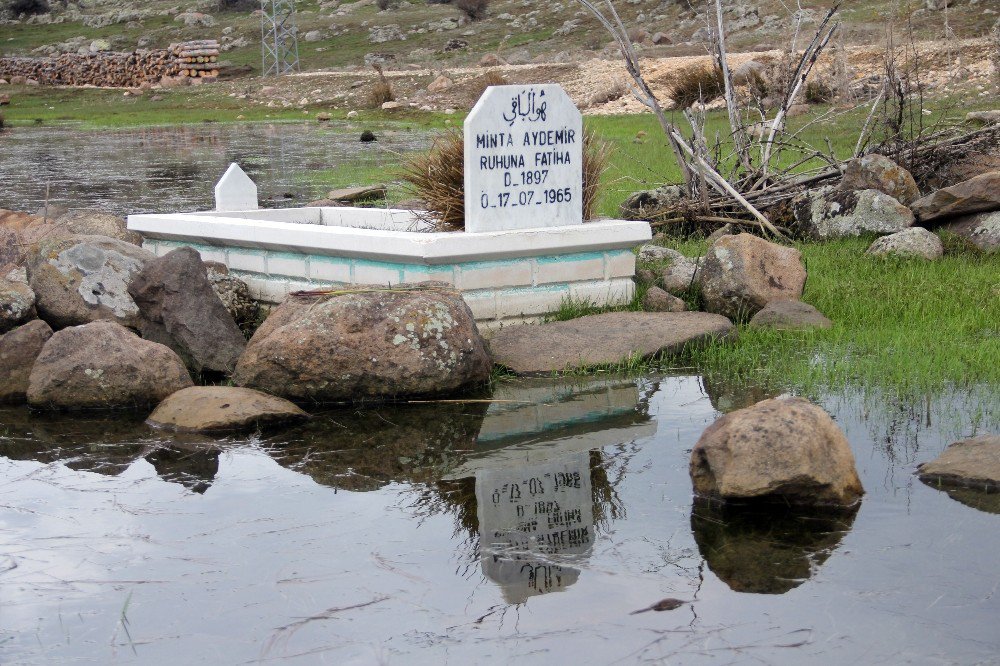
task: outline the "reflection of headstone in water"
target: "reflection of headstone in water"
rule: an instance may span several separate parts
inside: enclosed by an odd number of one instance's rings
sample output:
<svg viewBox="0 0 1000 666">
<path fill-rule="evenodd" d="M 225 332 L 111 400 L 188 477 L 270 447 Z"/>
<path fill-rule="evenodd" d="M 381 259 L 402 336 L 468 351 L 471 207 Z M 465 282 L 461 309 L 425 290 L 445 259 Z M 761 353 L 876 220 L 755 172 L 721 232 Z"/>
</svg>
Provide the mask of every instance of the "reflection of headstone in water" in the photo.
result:
<svg viewBox="0 0 1000 666">
<path fill-rule="evenodd" d="M 580 571 L 564 563 L 567 555 L 587 555 L 594 543 L 594 523 L 589 452 L 580 453 L 536 464 L 477 470 L 475 478 L 482 567 L 485 575 L 500 586 L 508 603 L 522 603 L 531 596 L 560 590 L 576 582 Z"/>
</svg>

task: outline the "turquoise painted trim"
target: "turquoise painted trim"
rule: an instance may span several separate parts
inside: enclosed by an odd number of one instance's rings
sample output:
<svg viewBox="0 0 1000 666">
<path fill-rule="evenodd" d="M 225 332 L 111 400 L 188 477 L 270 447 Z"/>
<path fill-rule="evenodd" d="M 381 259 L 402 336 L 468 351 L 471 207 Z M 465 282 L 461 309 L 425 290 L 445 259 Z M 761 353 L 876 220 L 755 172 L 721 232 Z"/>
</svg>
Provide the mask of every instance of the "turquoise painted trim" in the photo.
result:
<svg viewBox="0 0 1000 666">
<path fill-rule="evenodd" d="M 606 252 L 588 252 L 583 253 L 552 255 L 545 255 L 534 257 L 539 264 L 550 264 L 570 262 L 580 262 L 592 260 L 603 260 Z"/>
</svg>

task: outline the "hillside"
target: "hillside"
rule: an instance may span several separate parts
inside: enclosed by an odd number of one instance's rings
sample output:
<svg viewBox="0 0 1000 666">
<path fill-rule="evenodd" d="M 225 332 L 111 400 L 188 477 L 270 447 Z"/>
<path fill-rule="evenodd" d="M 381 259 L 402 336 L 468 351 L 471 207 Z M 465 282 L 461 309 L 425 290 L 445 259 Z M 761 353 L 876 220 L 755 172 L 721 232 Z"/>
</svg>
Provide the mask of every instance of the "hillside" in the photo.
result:
<svg viewBox="0 0 1000 666">
<path fill-rule="evenodd" d="M 510 64 L 580 62 L 614 54 L 608 50 L 609 38 L 596 20 L 576 1 L 492 0 L 483 20 L 471 21 L 454 5 L 391 0 L 387 10 L 378 9 L 387 0 L 301 0 L 296 4 L 302 70 L 363 68 L 374 55 L 397 70 L 410 66 L 432 69 L 473 65 L 490 53 Z M 41 55 L 99 49 L 122 50 L 163 47 L 174 41 L 209 38 L 222 40 L 225 60 L 234 65 L 260 69 L 260 18 L 254 11 L 220 12 L 218 0 L 206 0 L 182 5 L 171 1 L 51 0 L 52 10 L 44 15 L 0 18 L 0 55 Z M 837 40 L 844 46 L 884 44 L 887 21 L 894 10 L 897 30 L 909 22 L 916 40 L 983 37 L 997 24 L 1000 16 L 990 0 L 953 0 L 948 10 L 926 9 L 948 0 L 847 0 L 842 7 L 843 29 Z M 701 55 L 705 52 L 706 16 L 675 0 L 620 0 L 615 4 L 646 57 Z M 786 5 L 778 0 L 743 0 L 725 3 L 732 52 L 778 49 L 788 44 L 794 20 Z M 822 16 L 825 3 L 805 0 L 802 4 L 803 31 Z"/>
</svg>

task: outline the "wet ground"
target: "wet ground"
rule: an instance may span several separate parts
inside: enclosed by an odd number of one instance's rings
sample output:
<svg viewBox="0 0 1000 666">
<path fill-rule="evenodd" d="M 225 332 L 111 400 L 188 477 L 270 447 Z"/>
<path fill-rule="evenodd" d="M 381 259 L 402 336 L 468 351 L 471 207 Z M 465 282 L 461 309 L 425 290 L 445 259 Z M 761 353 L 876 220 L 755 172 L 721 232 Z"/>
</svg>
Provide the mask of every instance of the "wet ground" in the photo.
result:
<svg viewBox="0 0 1000 666">
<path fill-rule="evenodd" d="M 936 396 L 920 407 L 858 396 L 821 397 L 851 441 L 866 494 L 857 511 L 846 515 L 732 513 L 693 503 L 687 469 L 690 449 L 718 414 L 771 395 L 689 375 L 630 379 L 505 381 L 486 402 L 416 404 L 327 411 L 304 426 L 247 439 L 174 438 L 145 428 L 142 414 L 101 419 L 33 414 L 23 409 L 0 409 L 0 662 L 24 664 L 71 663 L 600 663 L 996 663 L 1000 648 L 1000 506 L 995 495 L 947 494 L 915 479 L 915 465 L 935 457 L 950 441 L 994 425 L 974 421 L 992 388 L 974 398 Z M 633 613 L 666 598 L 686 602 L 673 610 Z"/>
<path fill-rule="evenodd" d="M 358 141 L 362 128 L 343 123 L 322 125 L 304 123 L 172 126 L 110 130 L 83 130 L 71 127 L 19 127 L 7 129 L 0 136 L 0 208 L 33 212 L 45 203 L 47 185 L 51 204 L 80 208 L 104 208 L 120 214 L 189 212 L 214 208 L 214 186 L 231 162 L 238 162 L 257 183 L 262 207 L 282 207 L 323 197 L 332 186 L 369 183 L 374 179 L 391 179 L 391 171 L 400 166 L 399 154 L 428 147 L 433 134 L 425 130 L 389 129 L 377 131 L 378 142 L 363 144 Z M 345 169 L 345 175 L 327 182 L 310 177 L 316 170 Z M 384 169 L 383 175 L 354 176 L 369 169 Z"/>
</svg>

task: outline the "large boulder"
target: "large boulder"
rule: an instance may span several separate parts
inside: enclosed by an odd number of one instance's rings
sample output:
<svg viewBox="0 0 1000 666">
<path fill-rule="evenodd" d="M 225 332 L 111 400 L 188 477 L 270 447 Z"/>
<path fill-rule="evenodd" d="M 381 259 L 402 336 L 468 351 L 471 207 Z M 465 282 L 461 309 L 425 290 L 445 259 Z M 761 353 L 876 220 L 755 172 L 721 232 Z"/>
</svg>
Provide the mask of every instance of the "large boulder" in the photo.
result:
<svg viewBox="0 0 1000 666">
<path fill-rule="evenodd" d="M 67 328 L 57 332 L 46 342 L 30 373 L 27 395 L 29 404 L 37 408 L 65 409 L 138 407 L 158 403 L 171 394 L 193 384 L 181 359 L 166 346 L 142 339 L 121 325 L 108 321 L 98 321 L 89 324 Z"/>
<path fill-rule="evenodd" d="M 44 239 L 33 246 L 29 252 L 27 266 L 29 282 L 36 295 L 36 306 L 41 317 L 55 328 L 79 325 L 100 320 L 111 320 L 132 328 L 138 328 L 139 310 L 128 292 L 128 286 L 146 262 L 155 258 L 153 254 L 127 242 L 102 236 L 71 236 Z"/>
<path fill-rule="evenodd" d="M 659 354 L 678 354 L 687 346 L 729 336 L 733 329 L 732 323 L 722 316 L 699 312 L 610 312 L 564 321 L 553 322 L 532 326 L 517 326 L 502 329 L 491 338 L 490 345 L 496 363 L 519 375 L 543 375 L 594 366 L 616 365 L 636 356 L 649 357 Z"/>
<path fill-rule="evenodd" d="M 204 371 L 232 373 L 247 343 L 239 328 L 213 289 L 199 253 L 191 247 L 181 247 L 161 257 L 151 260 L 134 276 L 128 291 L 141 312 L 139 327 L 143 337 L 167 345 L 181 356 L 196 374 Z"/>
<path fill-rule="evenodd" d="M 845 435 L 825 411 L 805 399 L 784 396 L 760 402 L 750 407 L 726 414 L 705 430 L 692 451 L 690 471 L 695 493 L 700 496 L 728 500 L 771 499 L 792 505 L 850 505 L 860 498 L 863 492 L 852 452 Z"/>
<path fill-rule="evenodd" d="M 807 191 L 797 196 L 792 202 L 792 210 L 795 223 L 802 234 L 815 239 L 826 239 L 858 236 L 867 233 L 888 234 L 900 231 L 913 225 L 914 217 L 910 210 L 894 198 L 875 189 L 849 191 L 830 186 Z"/>
<path fill-rule="evenodd" d="M 959 441 L 948 446 L 940 456 L 932 461 L 919 466 L 919 476 L 925 483 L 946 486 L 956 486 L 967 487 L 986 492 L 1000 492 L 1000 435 L 985 434 L 980 436 Z"/>
<path fill-rule="evenodd" d="M 193 386 L 172 394 L 157 406 L 146 422 L 155 427 L 184 432 L 214 432 L 259 429 L 282 424 L 300 422 L 309 418 L 307 413 L 289 401 L 251 389 L 221 386 Z"/>
<path fill-rule="evenodd" d="M 944 252 L 943 244 L 937 235 L 921 227 L 915 227 L 876 239 L 867 250 L 866 254 L 877 256 L 893 256 L 934 260 L 943 256 Z"/>
<path fill-rule="evenodd" d="M 396 290 L 356 288 L 349 293 L 309 299 L 290 298 L 276 310 L 253 336 L 235 370 L 234 383 L 292 399 L 323 401 L 359 401 L 407 396 L 448 394 L 488 380 L 492 364 L 473 317 L 459 293 L 446 288 Z"/>
<path fill-rule="evenodd" d="M 935 223 L 950 218 L 976 213 L 1000 210 L 1000 170 L 979 175 L 949 187 L 945 187 L 915 201 L 911 207 L 916 218 L 920 224 Z"/>
<path fill-rule="evenodd" d="M 768 328 L 778 330 L 799 330 L 813 328 L 827 329 L 832 327 L 832 322 L 813 306 L 800 301 L 780 300 L 769 302 L 749 320 L 748 326 L 755 328 Z"/>
<path fill-rule="evenodd" d="M 722 237 L 710 247 L 702 261 L 697 277 L 706 310 L 737 320 L 749 319 L 772 300 L 797 300 L 802 296 L 807 274 L 798 250 L 772 243 L 753 235 L 743 234 Z"/>
<path fill-rule="evenodd" d="M 31 370 L 46 341 L 52 336 L 52 329 L 42 320 L 34 320 L 5 334 L 0 337 L 0 403 L 20 403 L 25 402 Z"/>
<path fill-rule="evenodd" d="M 35 318 L 35 294 L 27 283 L 0 277 L 0 335 L 30 320 Z"/>
<path fill-rule="evenodd" d="M 862 190 L 876 190 L 888 195 L 904 205 L 908 205 L 921 196 L 918 187 L 912 175 L 909 171 L 883 155 L 871 154 L 851 160 L 846 166 L 843 177 L 839 186 L 841 190 L 853 191 Z"/>
<path fill-rule="evenodd" d="M 981 213 L 960 217 L 941 228 L 965 238 L 984 252 L 992 254 L 1000 251 L 1000 211 Z"/>
<path fill-rule="evenodd" d="M 64 227 L 69 233 L 77 235 L 95 235 L 113 238 L 138 246 L 142 244 L 142 236 L 136 232 L 128 230 L 126 220 L 109 212 L 98 210 L 79 210 L 66 213 L 56 218 L 55 224 Z"/>
</svg>

